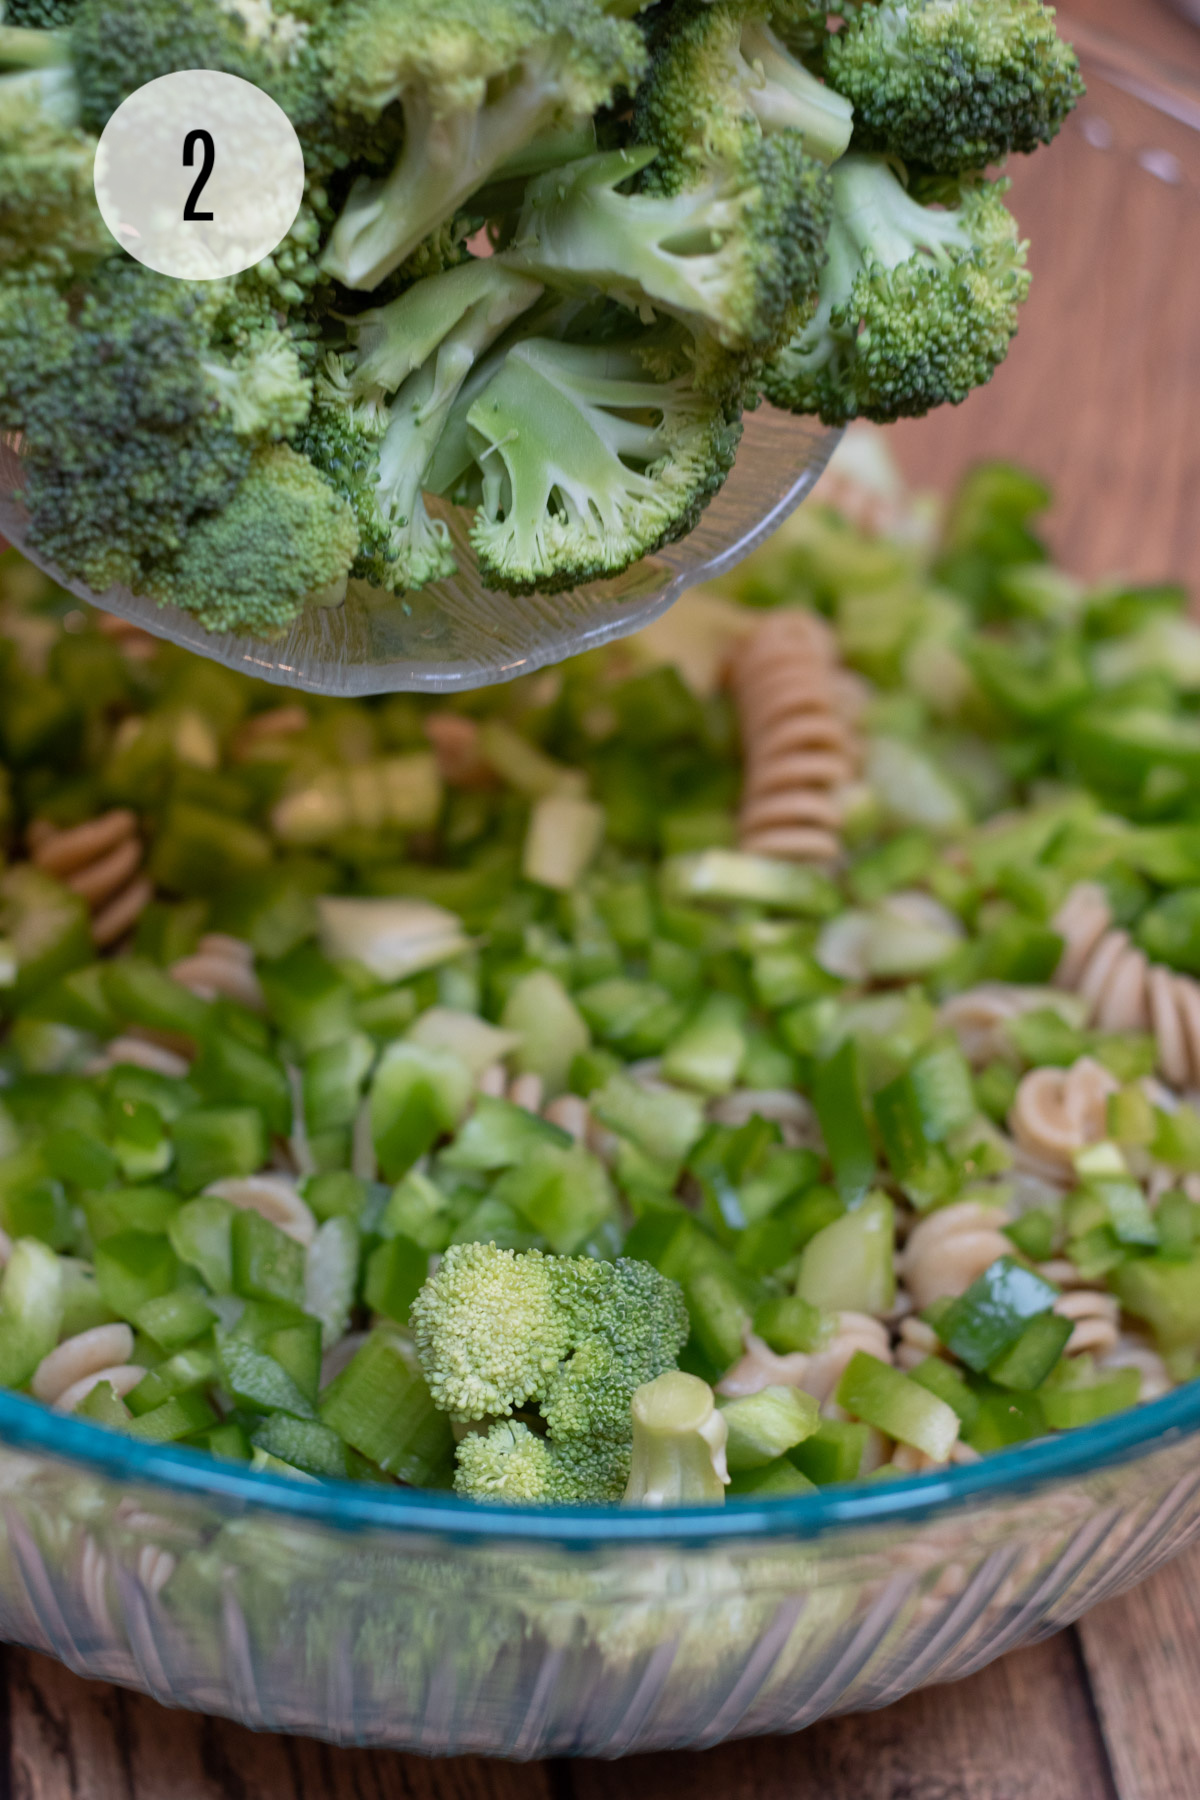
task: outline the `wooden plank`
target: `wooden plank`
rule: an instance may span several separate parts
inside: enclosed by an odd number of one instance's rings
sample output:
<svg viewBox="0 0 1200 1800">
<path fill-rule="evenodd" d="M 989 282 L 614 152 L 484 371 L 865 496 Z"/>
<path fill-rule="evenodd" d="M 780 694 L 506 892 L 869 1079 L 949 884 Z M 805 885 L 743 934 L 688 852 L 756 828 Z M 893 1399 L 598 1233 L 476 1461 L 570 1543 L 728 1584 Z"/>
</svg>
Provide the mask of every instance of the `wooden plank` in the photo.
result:
<svg viewBox="0 0 1200 1800">
<path fill-rule="evenodd" d="M 1184 1800 L 1200 1791 L 1200 1727 L 1197 1720 L 1197 1697 L 1200 1693 L 1200 1550 L 1197 1546 L 1138 1588 L 1097 1608 L 1077 1627 L 1121 1800 Z"/>
<path fill-rule="evenodd" d="M 636 1758 L 620 1765 L 618 1786 L 623 1800 L 687 1800 L 700 1791 L 728 1800 L 1115 1800 L 1115 1792 L 1072 1636 L 1065 1634 L 1014 1654 L 965 1681 L 922 1691 L 882 1712 L 829 1721 L 794 1737 L 733 1743 L 703 1754 L 667 1754 Z M 571 1769 L 577 1800 L 608 1800 L 617 1777 L 611 1765 L 582 1762 Z"/>
<path fill-rule="evenodd" d="M 437 1761 L 386 1752 L 343 1750 L 309 1740 L 258 1734 L 225 1722 L 163 1708 L 152 1701 L 103 1684 L 82 1681 L 45 1657 L 10 1650 L 6 1656 L 10 1715 L 12 1800 L 552 1800 L 551 1772 L 540 1764 L 526 1767 L 472 1758 Z"/>
</svg>

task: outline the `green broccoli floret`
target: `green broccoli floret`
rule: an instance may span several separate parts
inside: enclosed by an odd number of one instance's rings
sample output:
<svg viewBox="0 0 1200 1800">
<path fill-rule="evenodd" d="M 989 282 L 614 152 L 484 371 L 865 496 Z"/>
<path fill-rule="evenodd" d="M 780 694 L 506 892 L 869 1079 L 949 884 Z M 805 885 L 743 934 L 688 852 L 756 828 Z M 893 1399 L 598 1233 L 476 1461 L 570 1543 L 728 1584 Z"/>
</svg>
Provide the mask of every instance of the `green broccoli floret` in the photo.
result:
<svg viewBox="0 0 1200 1800">
<path fill-rule="evenodd" d="M 78 91 L 69 65 L 52 61 L 43 66 L 19 66 L 12 72 L 0 73 L 0 266 L 8 272 L 20 269 L 64 280 L 117 249 L 96 205 L 93 182 L 95 139 L 80 128 Z M 56 43 L 40 34 L 19 34 L 37 40 L 40 46 Z M 12 33 L 0 32 L 0 40 L 8 39 L 14 62 L 21 54 L 11 50 Z M 0 64 L 4 59 L 4 43 L 0 42 Z"/>
<path fill-rule="evenodd" d="M 884 423 L 962 401 L 973 388 L 987 382 L 1007 353 L 1029 285 L 1024 246 L 1001 197 L 1008 184 L 972 178 L 942 183 L 929 192 L 949 210 L 922 205 L 884 158 L 850 154 L 832 172 L 835 206 L 817 312 L 768 368 L 763 391 L 778 406 L 840 424 L 859 415 Z"/>
<path fill-rule="evenodd" d="M 676 1504 L 722 1504 L 729 1477 L 726 1465 L 727 1422 L 716 1409 L 712 1389 L 699 1377 L 671 1369 L 637 1390 L 631 1402 L 633 1437 L 631 1468 L 622 1503 L 656 1508 Z"/>
<path fill-rule="evenodd" d="M 1052 139 L 1085 90 L 1073 48 L 1057 36 L 1054 11 L 1037 0 L 883 0 L 860 8 L 828 42 L 825 58 L 828 79 L 855 104 L 855 148 L 886 150 L 941 172 L 981 169 L 1012 151 L 1029 152 Z"/>
<path fill-rule="evenodd" d="M 450 411 L 478 358 L 541 296 L 541 285 L 490 258 L 473 261 L 421 282 L 388 306 L 359 315 L 348 323 L 352 352 L 327 364 L 314 415 L 298 443 L 350 504 L 360 522 L 362 545 L 354 573 L 375 586 L 400 593 L 454 573 L 456 565 L 445 522 L 430 517 L 422 493 Z"/>
<path fill-rule="evenodd" d="M 259 451 L 233 498 L 218 512 L 195 521 L 173 566 L 150 579 L 147 590 L 162 603 L 170 602 L 195 615 L 209 631 L 232 631 L 268 638 L 282 634 L 308 603 L 336 606 L 344 598 L 348 574 L 358 549 L 358 531 L 352 510 L 305 458 L 285 445 Z"/>
<path fill-rule="evenodd" d="M 728 475 L 741 431 L 736 408 L 699 391 L 689 370 L 663 380 L 656 372 L 663 348 L 651 333 L 644 352 L 637 338 L 624 345 L 567 344 L 541 337 L 514 344 L 466 417 L 482 479 L 482 497 L 469 535 L 485 583 L 511 592 L 556 591 L 612 575 L 688 531 Z"/>
<path fill-rule="evenodd" d="M 81 0 L 7 0 L 3 15 L 5 24 L 14 27 L 23 27 L 45 30 L 58 30 L 70 25 Z"/>
<path fill-rule="evenodd" d="M 553 124 L 579 124 L 639 76 L 646 60 L 641 35 L 634 24 L 610 17 L 592 0 L 509 0 L 483 6 L 471 0 L 349 0 L 327 53 L 329 91 L 336 102 L 376 118 L 389 106 L 402 110 L 405 147 L 386 179 L 357 178 L 325 250 L 323 268 L 348 287 L 371 291 L 500 167 Z"/>
<path fill-rule="evenodd" d="M 852 129 L 851 103 L 815 77 L 791 51 L 774 28 L 769 8 L 752 0 L 687 0 L 669 9 L 655 37 L 651 70 L 637 91 L 633 116 L 634 140 L 659 147 L 660 157 L 648 173 L 647 184 L 662 192 L 674 192 L 704 180 L 713 169 L 741 159 L 745 138 L 786 132 L 799 134 L 805 149 L 824 163 L 832 162 L 848 148 Z"/>
<path fill-rule="evenodd" d="M 830 207 L 829 174 L 786 135 L 746 143 L 739 161 L 683 193 L 622 192 L 621 187 L 650 166 L 657 153 L 652 147 L 606 153 L 548 173 L 531 183 L 507 261 L 551 283 L 600 289 L 643 316 L 656 307 L 738 351 L 769 353 L 793 327 L 797 311 L 814 291 L 823 262 Z"/>
<path fill-rule="evenodd" d="M 436 1405 L 460 1421 L 492 1421 L 487 1432 L 465 1437 L 458 1447 L 456 1491 L 481 1498 L 601 1501 L 620 1499 L 629 1476 L 633 1427 L 630 1407 L 635 1390 L 673 1366 L 688 1334 L 688 1318 L 680 1288 L 647 1264 L 625 1259 L 612 1263 L 499 1249 L 493 1244 L 453 1245 L 412 1304 L 410 1320 L 419 1359 Z"/>
</svg>

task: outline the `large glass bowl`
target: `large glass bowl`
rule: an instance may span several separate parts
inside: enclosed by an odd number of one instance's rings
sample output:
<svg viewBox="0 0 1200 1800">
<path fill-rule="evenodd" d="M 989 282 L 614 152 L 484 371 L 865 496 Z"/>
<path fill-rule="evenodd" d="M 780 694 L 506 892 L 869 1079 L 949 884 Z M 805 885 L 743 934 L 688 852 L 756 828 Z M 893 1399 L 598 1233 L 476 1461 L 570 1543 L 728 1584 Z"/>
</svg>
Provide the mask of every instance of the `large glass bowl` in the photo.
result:
<svg viewBox="0 0 1200 1800">
<path fill-rule="evenodd" d="M 442 1753 L 613 1755 L 796 1729 L 831 1711 L 886 1705 L 917 1685 L 964 1675 L 1007 1650 L 1058 1629 L 1101 1598 L 1142 1577 L 1200 1532 L 1200 1381 L 1134 1412 L 943 1474 L 703 1511 L 496 1508 L 462 1503 L 447 1495 L 294 1480 L 126 1440 L 0 1391 L 0 1636 L 51 1653 L 82 1674 L 130 1684 L 170 1703 L 234 1716 L 250 1725 Z M 1018 169 L 1014 200 L 1029 192 L 1041 290 L 1053 292 L 1060 248 L 1092 230 L 1091 276 L 1059 293 L 1076 328 L 1057 361 L 1039 358 L 1024 407 L 1067 517 L 1102 486 L 1107 499 L 1094 525 L 1108 563 L 1159 553 L 1186 573 L 1197 566 L 1195 379 L 1200 367 L 1200 322 L 1187 272 L 1200 270 L 1200 108 L 1185 87 L 1087 37 L 1091 97 L 1045 162 L 1046 180 Z M 1190 427 L 1150 469 L 1135 421 L 1146 407 L 1170 409 L 1178 395 Z M 1136 271 L 1110 267 L 1113 218 L 1146 223 Z M 979 446 L 1019 455 L 1023 444 L 988 435 L 988 397 L 981 397 Z M 1020 348 L 989 394 L 1024 380 Z M 1149 516 L 1165 521 L 1161 545 L 1144 543 Z"/>
<path fill-rule="evenodd" d="M 770 536 L 814 487 L 841 435 L 812 418 L 794 418 L 765 405 L 746 416 L 735 465 L 724 486 L 687 537 L 634 564 L 618 577 L 558 594 L 514 597 L 482 586 L 467 539 L 469 513 L 438 501 L 431 504 L 447 524 L 460 563 L 457 576 L 401 598 L 353 582 L 344 604 L 334 609 L 308 608 L 284 638 L 270 642 L 231 633 L 208 633 L 191 614 L 115 587 L 102 595 L 65 576 L 28 544 L 28 514 L 19 497 L 23 479 L 17 445 L 0 437 L 0 538 L 6 538 L 77 597 L 224 664 L 282 685 L 337 697 L 397 691 L 451 692 L 507 681 L 634 632 L 661 616 L 687 588 L 717 578 Z"/>
</svg>

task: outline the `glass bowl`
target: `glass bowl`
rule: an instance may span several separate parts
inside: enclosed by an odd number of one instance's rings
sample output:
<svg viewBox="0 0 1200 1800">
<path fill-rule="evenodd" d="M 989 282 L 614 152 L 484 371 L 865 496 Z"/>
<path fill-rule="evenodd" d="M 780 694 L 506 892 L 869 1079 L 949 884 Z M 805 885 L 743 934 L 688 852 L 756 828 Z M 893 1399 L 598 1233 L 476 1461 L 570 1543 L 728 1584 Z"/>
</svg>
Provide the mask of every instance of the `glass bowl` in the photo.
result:
<svg viewBox="0 0 1200 1800">
<path fill-rule="evenodd" d="M 127 1440 L 0 1391 L 0 1637 L 53 1654 L 81 1674 L 128 1684 L 169 1703 L 232 1716 L 252 1726 L 445 1754 L 474 1752 L 518 1758 L 709 1746 L 731 1736 L 795 1730 L 827 1713 L 886 1705 L 918 1685 L 964 1675 L 1011 1648 L 1057 1630 L 1097 1601 L 1144 1576 L 1200 1533 L 1200 1381 L 1143 1408 L 946 1473 L 706 1510 L 541 1509 L 471 1505 L 442 1494 L 295 1480 Z M 988 427 L 990 398 L 1012 383 L 1006 419 L 1028 419 L 1030 445 L 1060 490 L 1060 516 L 1083 516 L 1102 476 L 1106 499 L 1094 526 L 1106 562 L 1156 553 L 1184 574 L 1196 567 L 1195 373 L 1200 369 L 1200 321 L 1185 272 L 1200 267 L 1200 109 L 1183 85 L 1086 34 L 1091 97 L 1046 160 L 1034 229 L 1042 293 L 1055 291 L 1089 353 L 1014 360 L 977 404 L 904 432 L 968 429 L 963 454 L 1024 449 Z M 1105 278 L 1114 219 L 1146 227 L 1135 282 Z M 1056 276 L 1082 229 L 1093 234 L 1089 280 Z M 1158 435 L 1157 409 L 1173 400 L 1187 413 L 1188 434 Z M 1163 541 L 1146 546 L 1149 518 Z M 1031 177 L 1017 171 L 1016 203 Z"/>
<path fill-rule="evenodd" d="M 467 539 L 468 512 L 436 501 L 432 509 L 447 522 L 461 567 L 458 576 L 401 598 L 352 582 L 345 604 L 333 609 L 308 608 L 286 636 L 275 642 L 207 631 L 188 613 L 115 587 L 102 595 L 65 576 L 28 544 L 28 514 L 21 502 L 22 470 L 16 444 L 0 439 L 0 534 L 78 598 L 219 662 L 276 683 L 336 697 L 399 691 L 449 692 L 503 682 L 631 633 L 657 619 L 689 587 L 719 577 L 769 536 L 812 490 L 841 434 L 814 419 L 796 418 L 765 405 L 748 415 L 731 476 L 688 536 L 631 566 L 621 576 L 560 594 L 514 597 L 482 586 Z"/>
</svg>

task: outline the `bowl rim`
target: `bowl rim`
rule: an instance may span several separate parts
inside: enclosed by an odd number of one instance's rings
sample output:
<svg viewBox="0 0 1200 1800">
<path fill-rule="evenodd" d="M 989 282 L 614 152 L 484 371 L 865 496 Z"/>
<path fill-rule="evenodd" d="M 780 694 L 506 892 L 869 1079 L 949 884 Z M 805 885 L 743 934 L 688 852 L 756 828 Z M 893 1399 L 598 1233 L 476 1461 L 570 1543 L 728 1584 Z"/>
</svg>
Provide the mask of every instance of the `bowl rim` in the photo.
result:
<svg viewBox="0 0 1200 1800">
<path fill-rule="evenodd" d="M 1158 1399 L 1123 1411 L 1097 1423 L 929 1474 L 840 1485 L 773 1499 L 731 1499 L 722 1507 L 640 1508 L 492 1503 L 462 1499 L 448 1492 L 293 1477 L 230 1462 L 184 1447 L 143 1443 L 91 1422 L 64 1416 L 23 1394 L 0 1389 L 0 1447 L 44 1454 L 91 1474 L 149 1486 L 243 1510 L 255 1510 L 342 1531 L 380 1530 L 401 1540 L 434 1536 L 459 1544 L 535 1542 L 567 1548 L 645 1545 L 680 1548 L 733 1539 L 813 1539 L 827 1534 L 916 1522 L 978 1502 L 1026 1497 L 1033 1491 L 1120 1465 L 1200 1433 L 1200 1378 Z"/>
</svg>

